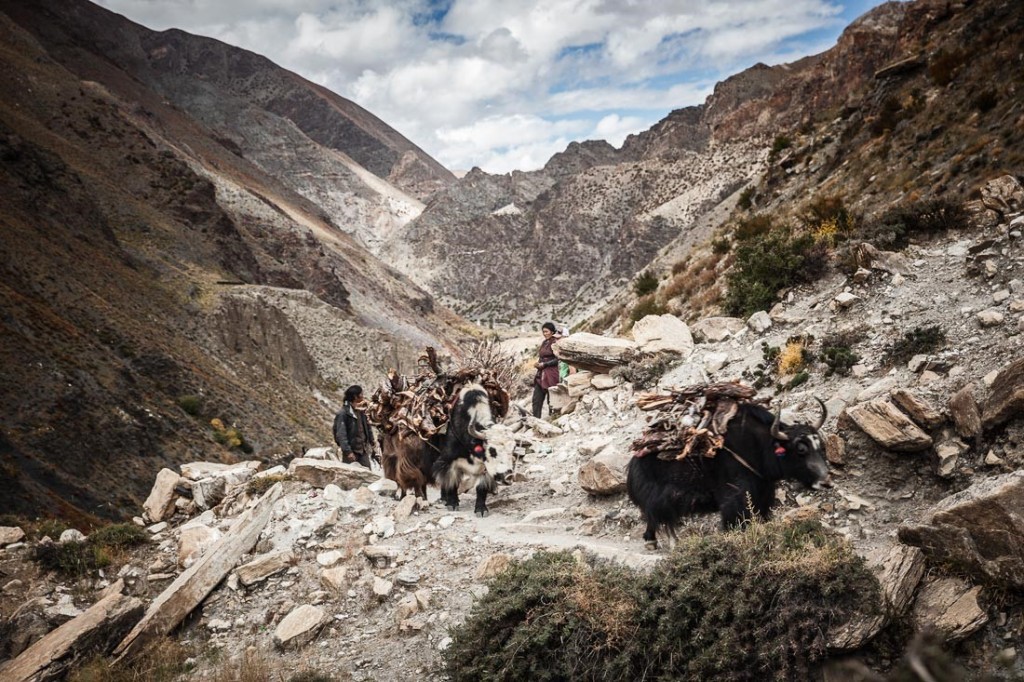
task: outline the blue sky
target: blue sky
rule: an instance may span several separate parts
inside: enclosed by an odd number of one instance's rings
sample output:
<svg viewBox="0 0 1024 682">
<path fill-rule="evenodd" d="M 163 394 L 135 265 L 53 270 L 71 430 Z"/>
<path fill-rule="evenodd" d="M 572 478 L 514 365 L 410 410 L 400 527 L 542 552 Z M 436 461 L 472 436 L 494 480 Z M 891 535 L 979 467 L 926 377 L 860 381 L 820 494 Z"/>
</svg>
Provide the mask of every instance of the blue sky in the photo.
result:
<svg viewBox="0 0 1024 682">
<path fill-rule="evenodd" d="M 100 4 L 153 29 L 178 28 L 250 49 L 366 107 L 454 171 L 479 166 L 490 172 L 535 169 L 573 140 L 605 139 L 618 147 L 628 134 L 645 130 L 674 109 L 702 102 L 717 82 L 757 62 L 784 63 L 826 50 L 850 22 L 880 2 L 869 0 L 447 0 L 250 0 L 246 4 L 219 0 L 98 0 Z"/>
</svg>

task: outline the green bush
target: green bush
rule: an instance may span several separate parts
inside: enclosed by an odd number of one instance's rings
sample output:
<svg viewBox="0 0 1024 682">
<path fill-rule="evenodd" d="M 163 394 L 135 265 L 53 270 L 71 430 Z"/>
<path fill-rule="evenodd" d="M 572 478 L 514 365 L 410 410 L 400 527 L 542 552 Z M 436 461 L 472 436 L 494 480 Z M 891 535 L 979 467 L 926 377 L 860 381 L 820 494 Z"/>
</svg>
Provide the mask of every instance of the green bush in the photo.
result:
<svg viewBox="0 0 1024 682">
<path fill-rule="evenodd" d="M 635 322 L 648 315 L 660 315 L 667 312 L 665 306 L 657 301 L 654 294 L 650 294 L 640 299 L 630 312 L 630 319 Z"/>
<path fill-rule="evenodd" d="M 966 225 L 969 219 L 966 211 L 960 203 L 945 198 L 937 198 L 917 201 L 895 206 L 887 210 L 875 220 L 868 223 L 861 234 L 863 239 L 871 242 L 881 249 L 895 250 L 906 248 L 912 236 L 928 236 Z"/>
<path fill-rule="evenodd" d="M 638 277 L 634 283 L 634 291 L 636 295 L 642 297 L 652 293 L 658 289 L 658 278 L 649 272 L 643 271 Z"/>
<path fill-rule="evenodd" d="M 916 327 L 912 330 L 905 333 L 903 337 L 890 345 L 885 354 L 885 363 L 890 364 L 901 364 L 906 362 L 916 355 L 921 354 L 926 354 L 939 347 L 946 341 L 945 333 L 938 324 L 926 327 Z"/>
<path fill-rule="evenodd" d="M 45 569 L 55 571 L 64 575 L 74 577 L 80 577 L 91 573 L 110 564 L 111 560 L 106 548 L 87 541 L 61 543 L 53 542 L 35 545 L 33 559 Z"/>
<path fill-rule="evenodd" d="M 713 240 L 712 243 L 712 252 L 719 255 L 727 254 L 731 248 L 731 241 L 726 237 L 721 237 Z"/>
<path fill-rule="evenodd" d="M 453 643 L 443 654 L 444 670 L 452 680 L 671 680 L 810 679 L 825 656 L 827 631 L 859 611 L 872 613 L 879 601 L 878 583 L 846 541 L 811 521 L 795 524 L 755 523 L 743 531 L 684 538 L 670 555 L 647 573 L 592 559 L 579 560 L 567 553 L 540 552 L 527 561 L 515 563 L 490 582 L 488 594 L 478 601 L 466 622 L 452 633 Z"/>
<path fill-rule="evenodd" d="M 821 359 L 827 366 L 825 376 L 829 376 L 834 373 L 844 376 L 848 376 L 852 368 L 860 361 L 860 356 L 849 347 L 841 346 L 824 346 L 820 355 Z"/>
<path fill-rule="evenodd" d="M 114 524 L 100 528 L 88 536 L 88 541 L 96 545 L 107 547 L 118 548 L 134 547 L 148 542 L 149 537 L 146 531 L 137 525 L 127 524 Z"/>
<path fill-rule="evenodd" d="M 756 188 L 753 186 L 749 186 L 742 191 L 737 202 L 737 206 L 742 210 L 746 211 L 751 209 L 753 205 L 753 201 L 756 193 Z"/>
<path fill-rule="evenodd" d="M 178 397 L 177 402 L 178 406 L 185 412 L 191 416 L 199 416 L 202 408 L 202 398 L 197 395 L 184 395 Z"/>
<path fill-rule="evenodd" d="M 819 243 L 810 235 L 793 235 L 786 230 L 777 230 L 738 245 L 733 269 L 728 276 L 728 292 L 724 306 L 730 315 L 746 317 L 760 310 L 768 310 L 777 302 L 780 291 L 798 284 L 813 282 L 820 278 L 827 269 L 828 251 L 826 243 Z"/>
<path fill-rule="evenodd" d="M 668 354 L 658 354 L 633 360 L 626 364 L 615 367 L 609 372 L 612 376 L 623 380 L 632 383 L 635 388 L 646 389 L 654 387 L 662 376 L 678 362 Z"/>
<path fill-rule="evenodd" d="M 778 157 L 779 154 L 786 149 L 792 146 L 792 141 L 787 135 L 778 135 L 774 140 L 769 155 L 769 160 L 773 160 Z"/>
</svg>

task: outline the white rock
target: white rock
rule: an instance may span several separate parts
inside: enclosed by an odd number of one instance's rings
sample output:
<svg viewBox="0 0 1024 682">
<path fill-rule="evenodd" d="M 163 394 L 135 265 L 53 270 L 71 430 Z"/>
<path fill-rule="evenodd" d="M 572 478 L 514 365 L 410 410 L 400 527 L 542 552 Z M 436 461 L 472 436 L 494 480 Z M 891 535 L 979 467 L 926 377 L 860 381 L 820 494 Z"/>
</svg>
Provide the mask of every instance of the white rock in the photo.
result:
<svg viewBox="0 0 1024 682">
<path fill-rule="evenodd" d="M 451 527 L 455 522 L 455 517 L 449 515 L 441 517 L 437 522 L 437 525 L 442 529 L 447 529 Z"/>
<path fill-rule="evenodd" d="M 848 292 L 842 292 L 834 298 L 835 303 L 842 309 L 848 309 L 861 300 L 860 297 Z"/>
<path fill-rule="evenodd" d="M 302 605 L 293 610 L 280 622 L 275 630 L 273 638 L 274 644 L 280 648 L 298 648 L 311 640 L 329 619 L 328 614 L 320 608 L 310 605 Z"/>
<path fill-rule="evenodd" d="M 182 528 L 179 544 L 178 558 L 179 564 L 182 568 L 188 568 L 213 545 L 223 536 L 219 530 L 200 524 Z"/>
<path fill-rule="evenodd" d="M 1004 319 L 1004 314 L 996 310 L 988 309 L 977 314 L 977 320 L 982 327 L 990 327 L 997 326 L 1003 323 Z"/>
<path fill-rule="evenodd" d="M 761 334 L 765 332 L 772 327 L 772 320 L 770 315 L 765 310 L 756 312 L 748 318 L 746 323 L 749 328 L 756 333 Z"/>
<path fill-rule="evenodd" d="M 332 550 L 328 551 L 322 552 L 317 555 L 316 560 L 320 566 L 327 567 L 333 566 L 345 558 L 345 553 L 339 550 Z"/>
<path fill-rule="evenodd" d="M 698 321 L 692 326 L 691 330 L 694 336 L 706 343 L 713 343 L 720 342 L 737 335 L 746 328 L 746 324 L 742 319 L 727 317 L 709 317 Z"/>
<path fill-rule="evenodd" d="M 82 542 L 86 540 L 86 535 L 75 529 L 67 529 L 61 533 L 58 543 L 63 544 L 73 542 Z"/>
<path fill-rule="evenodd" d="M 160 533 L 167 529 L 170 525 L 166 522 L 161 522 L 152 525 L 147 528 L 147 530 L 150 534 L 155 535 Z"/>
<path fill-rule="evenodd" d="M 474 572 L 474 578 L 479 581 L 492 577 L 505 570 L 510 564 L 512 560 L 511 555 L 503 553 L 496 553 L 487 557 L 480 562 Z"/>
<path fill-rule="evenodd" d="M 666 351 L 676 353 L 685 358 L 689 356 L 694 347 L 694 341 L 689 328 L 684 321 L 673 315 L 665 314 L 661 315 L 649 315 L 636 322 L 630 332 L 643 353 L 654 353 Z"/>
<path fill-rule="evenodd" d="M 372 591 L 374 596 L 382 600 L 387 598 L 393 590 L 393 583 L 380 577 L 374 577 Z"/>
<path fill-rule="evenodd" d="M 174 490 L 180 478 L 178 474 L 169 469 L 163 468 L 158 473 L 153 487 L 143 506 L 144 516 L 152 522 L 159 522 L 173 513 L 176 496 Z"/>
<path fill-rule="evenodd" d="M 872 384 L 856 395 L 856 403 L 866 402 L 887 394 L 899 385 L 897 379 L 893 377 L 886 377 Z"/>
<path fill-rule="evenodd" d="M 341 488 L 331 482 L 325 486 L 323 490 L 323 497 L 324 501 L 333 506 L 339 506 L 344 499 L 344 494 Z"/>
<path fill-rule="evenodd" d="M 416 506 L 416 502 L 417 498 L 413 495 L 407 495 L 403 499 L 398 502 L 393 513 L 395 523 L 396 522 L 400 522 L 409 518 Z"/>
<path fill-rule="evenodd" d="M 595 374 L 591 380 L 591 385 L 598 390 L 606 390 L 614 388 L 621 384 L 622 381 L 608 374 Z"/>
<path fill-rule="evenodd" d="M 207 624 L 207 628 L 212 631 L 226 631 L 232 629 L 232 622 L 222 619 L 215 619 L 210 620 Z"/>
<path fill-rule="evenodd" d="M 310 448 L 305 451 L 302 456 L 306 458 L 325 460 L 335 459 L 334 454 L 334 448 L 329 446 L 325 447 L 320 447 Z"/>
<path fill-rule="evenodd" d="M 543 519 L 557 517 L 562 515 L 566 512 L 565 508 L 559 507 L 557 508 L 541 509 L 530 512 L 522 519 L 522 523 L 528 523 Z"/>
<path fill-rule="evenodd" d="M 1006 301 L 1011 295 L 1009 290 L 1000 290 L 993 293 L 992 299 L 995 304 L 1000 304 Z"/>
<path fill-rule="evenodd" d="M 347 568 L 343 567 L 336 567 L 332 568 L 327 568 L 321 571 L 320 577 L 321 583 L 324 587 L 338 594 L 344 593 L 347 589 L 348 585 Z"/>
<path fill-rule="evenodd" d="M 729 354 L 724 352 L 715 352 L 711 353 L 707 353 L 704 357 L 704 369 L 710 374 L 717 372 L 723 368 L 729 362 Z"/>
</svg>

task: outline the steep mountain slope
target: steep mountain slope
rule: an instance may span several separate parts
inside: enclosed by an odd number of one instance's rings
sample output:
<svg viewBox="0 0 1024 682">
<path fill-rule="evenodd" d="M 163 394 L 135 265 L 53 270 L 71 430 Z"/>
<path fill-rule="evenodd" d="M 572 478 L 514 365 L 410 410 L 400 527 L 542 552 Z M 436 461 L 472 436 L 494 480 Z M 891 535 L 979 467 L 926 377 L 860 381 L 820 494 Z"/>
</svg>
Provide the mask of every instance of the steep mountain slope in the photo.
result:
<svg viewBox="0 0 1024 682">
<path fill-rule="evenodd" d="M 209 39 L 174 30 L 154 32 L 84 0 L 31 2 L 11 0 L 3 4 L 11 16 L 47 44 L 52 57 L 83 79 L 101 81 L 125 99 L 144 100 L 140 88 L 159 96 L 201 122 L 226 149 L 251 161 L 305 197 L 317 202 L 335 224 L 372 247 L 392 230 L 422 211 L 422 200 L 454 179 L 449 171 L 385 123 L 357 105 L 278 66 L 262 56 Z"/>
<path fill-rule="evenodd" d="M 334 391 L 353 381 L 371 383 L 383 367 L 411 359 L 425 344 L 445 344 L 459 336 L 462 323 L 404 277 L 376 259 L 326 217 L 327 211 L 222 144 L 211 130 L 122 71 L 62 42 L 56 23 L 26 30 L 7 14 L 0 14 L 0 159 L 0 218 L 4 235 L 0 243 L 0 336 L 2 421 L 0 511 L 115 516 L 136 506 L 149 487 L 152 468 L 198 458 L 231 460 L 245 451 L 266 459 L 330 442 L 330 422 L 339 397 Z M 68 59 L 103 82 L 82 79 L 61 64 Z M 2 8 L 24 20 L 27 5 L 3 3 Z"/>
</svg>

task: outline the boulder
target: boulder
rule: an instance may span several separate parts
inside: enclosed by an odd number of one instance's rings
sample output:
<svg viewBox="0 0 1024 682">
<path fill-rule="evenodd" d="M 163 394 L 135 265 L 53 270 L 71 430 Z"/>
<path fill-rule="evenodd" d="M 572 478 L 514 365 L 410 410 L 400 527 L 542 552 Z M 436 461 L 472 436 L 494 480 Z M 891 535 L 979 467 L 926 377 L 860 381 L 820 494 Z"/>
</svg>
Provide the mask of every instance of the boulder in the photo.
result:
<svg viewBox="0 0 1024 682">
<path fill-rule="evenodd" d="M 414 510 L 416 505 L 417 498 L 413 495 L 407 495 L 398 502 L 393 513 L 394 522 L 400 522 L 409 518 Z"/>
<path fill-rule="evenodd" d="M 580 443 L 578 447 L 578 451 L 581 456 L 588 457 L 593 457 L 610 445 L 613 441 L 612 436 L 602 436 L 598 435 Z"/>
<path fill-rule="evenodd" d="M 228 487 L 236 486 L 248 481 L 261 466 L 259 461 L 246 461 L 231 465 L 211 462 L 194 462 L 181 465 L 180 469 L 182 477 L 190 481 L 198 481 L 206 478 L 215 477 L 224 478 Z"/>
<path fill-rule="evenodd" d="M 347 567 L 339 567 L 327 568 L 322 570 L 320 576 L 320 580 L 323 587 L 335 593 L 340 594 L 347 590 L 349 583 L 347 575 L 348 573 Z"/>
<path fill-rule="evenodd" d="M 982 425 L 987 430 L 1000 426 L 1012 418 L 1024 415 L 1024 358 L 1015 361 L 1000 370 L 991 385 L 990 391 L 982 412 Z"/>
<path fill-rule="evenodd" d="M 286 569 L 295 561 L 295 557 L 291 549 L 263 554 L 236 569 L 239 580 L 246 587 L 250 586 Z"/>
<path fill-rule="evenodd" d="M 199 509 L 204 510 L 210 509 L 220 503 L 226 495 L 227 483 L 224 477 L 215 476 L 206 478 L 193 482 L 192 487 L 193 501 Z"/>
<path fill-rule="evenodd" d="M 862 300 L 860 297 L 849 292 L 842 292 L 833 298 L 835 303 L 840 309 L 846 309 L 851 307 Z"/>
<path fill-rule="evenodd" d="M 281 620 L 274 632 L 273 639 L 275 646 L 282 649 L 297 648 L 312 640 L 329 619 L 328 614 L 323 610 L 313 605 L 302 605 L 293 610 Z"/>
<path fill-rule="evenodd" d="M 627 450 L 608 448 L 596 455 L 581 468 L 578 475 L 579 484 L 586 492 L 596 495 L 611 495 L 620 493 L 624 491 L 626 481 L 625 468 L 632 454 Z"/>
<path fill-rule="evenodd" d="M 583 370 L 570 375 L 566 379 L 567 394 L 570 399 L 579 397 L 591 388 L 591 381 L 594 375 L 592 371 Z"/>
<path fill-rule="evenodd" d="M 994 309 L 989 309 L 981 311 L 977 315 L 977 319 L 980 326 L 984 328 L 996 327 L 1004 323 L 1005 316 L 1001 311 Z"/>
<path fill-rule="evenodd" d="M 159 522 L 173 514 L 175 506 L 175 488 L 180 478 L 178 474 L 169 469 L 164 468 L 159 471 L 152 489 L 143 505 L 144 515 L 151 522 Z"/>
<path fill-rule="evenodd" d="M 560 383 L 549 388 L 548 393 L 549 405 L 552 412 L 559 413 L 572 402 L 567 383 Z"/>
<path fill-rule="evenodd" d="M 326 459 L 336 459 L 334 452 L 335 448 L 330 446 L 324 447 L 308 448 L 302 455 L 304 458 L 325 460 Z"/>
<path fill-rule="evenodd" d="M 936 461 L 936 474 L 942 478 L 950 478 L 955 472 L 960 456 L 967 448 L 959 441 L 955 439 L 942 442 L 935 447 Z"/>
<path fill-rule="evenodd" d="M 1018 180 L 1012 175 L 1008 174 L 990 181 L 981 189 L 981 202 L 986 208 L 995 212 L 1004 217 L 1008 214 L 1024 210 L 1024 188 Z"/>
<path fill-rule="evenodd" d="M 635 341 L 580 332 L 561 339 L 552 347 L 556 357 L 580 369 L 605 372 L 613 367 L 626 364 L 637 355 L 638 347 Z"/>
<path fill-rule="evenodd" d="M 770 315 L 765 311 L 757 311 L 747 319 L 746 326 L 756 333 L 761 334 L 765 332 L 772 327 L 772 320 Z"/>
<path fill-rule="evenodd" d="M 931 447 L 933 443 L 932 438 L 915 424 L 891 403 L 883 400 L 874 400 L 847 408 L 846 413 L 857 425 L 865 433 L 883 447 L 890 450 L 902 452 L 915 452 L 925 450 Z"/>
<path fill-rule="evenodd" d="M 706 343 L 715 343 L 723 341 L 738 334 L 746 328 L 746 323 L 741 319 L 729 317 L 709 317 L 698 321 L 690 328 L 695 340 Z"/>
<path fill-rule="evenodd" d="M 213 545 L 220 539 L 222 535 L 219 530 L 200 524 L 196 524 L 182 528 L 179 543 L 178 561 L 181 567 L 188 568 Z"/>
<path fill-rule="evenodd" d="M 489 556 L 482 560 L 477 566 L 474 573 L 475 579 L 479 581 L 493 577 L 498 574 L 507 569 L 513 559 L 510 555 L 502 553 L 497 553 Z"/>
<path fill-rule="evenodd" d="M 393 583 L 380 577 L 374 577 L 372 589 L 372 593 L 377 599 L 382 600 L 386 599 L 393 592 Z"/>
<path fill-rule="evenodd" d="M 949 411 L 957 432 L 963 438 L 973 438 L 979 435 L 981 431 L 981 416 L 974 395 L 974 383 L 969 383 L 951 397 L 949 403 Z"/>
<path fill-rule="evenodd" d="M 880 270 L 894 275 L 898 274 L 905 277 L 910 274 L 910 268 L 905 259 L 899 253 L 882 251 L 868 242 L 863 242 L 857 247 L 855 257 L 859 267 L 871 270 Z"/>
<path fill-rule="evenodd" d="M 980 607 L 977 599 L 981 586 L 973 587 L 960 578 L 941 578 L 927 583 L 922 586 L 915 602 L 912 614 L 917 631 L 933 629 L 942 635 L 947 643 L 961 640 L 978 631 L 988 620 L 987 614 Z"/>
<path fill-rule="evenodd" d="M 837 434 L 832 433 L 825 436 L 825 452 L 827 461 L 832 465 L 841 466 L 845 463 L 845 458 L 846 448 L 844 439 Z"/>
<path fill-rule="evenodd" d="M 72 528 L 64 530 L 61 534 L 58 541 L 61 544 L 76 542 L 83 542 L 86 540 L 86 536 L 82 532 Z"/>
<path fill-rule="evenodd" d="M 891 400 L 912 418 L 917 424 L 926 429 L 933 429 L 943 424 L 945 420 L 942 414 L 926 400 L 915 393 L 905 389 L 900 388 L 893 390 L 890 394 Z"/>
<path fill-rule="evenodd" d="M 0 546 L 4 546 L 18 542 L 19 542 L 25 537 L 25 533 L 20 527 L 10 526 L 0 526 Z"/>
<path fill-rule="evenodd" d="M 343 489 L 348 490 L 358 488 L 363 485 L 374 483 L 380 479 L 380 475 L 358 464 L 351 464 L 335 461 L 316 460 L 303 458 L 296 458 L 289 463 L 288 473 L 294 477 L 318 488 L 322 488 L 332 483 Z"/>
<path fill-rule="evenodd" d="M 661 352 L 670 352 L 678 354 L 684 358 L 689 356 L 693 351 L 694 343 L 693 337 L 687 324 L 677 317 L 670 314 L 646 316 L 634 324 L 631 333 L 641 352 L 651 354 Z"/>
<path fill-rule="evenodd" d="M 606 390 L 614 388 L 621 384 L 621 380 L 618 379 L 609 374 L 595 374 L 591 380 L 591 386 L 598 390 Z"/>
<path fill-rule="evenodd" d="M 897 544 L 891 548 L 881 563 L 868 564 L 878 579 L 881 587 L 884 603 L 879 605 L 879 613 L 857 615 L 847 622 L 829 632 L 827 646 L 832 652 L 852 651 L 860 648 L 873 638 L 893 618 L 899 618 L 906 612 L 925 570 L 924 556 L 919 549 Z"/>
<path fill-rule="evenodd" d="M 1024 469 L 986 479 L 942 500 L 929 511 L 921 523 L 899 527 L 898 538 L 906 544 L 920 547 L 932 562 L 957 566 L 962 573 L 971 575 L 980 582 L 1017 589 L 1024 589 Z"/>
</svg>

